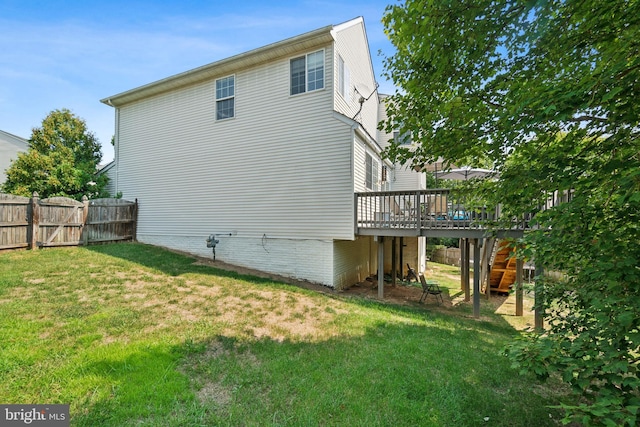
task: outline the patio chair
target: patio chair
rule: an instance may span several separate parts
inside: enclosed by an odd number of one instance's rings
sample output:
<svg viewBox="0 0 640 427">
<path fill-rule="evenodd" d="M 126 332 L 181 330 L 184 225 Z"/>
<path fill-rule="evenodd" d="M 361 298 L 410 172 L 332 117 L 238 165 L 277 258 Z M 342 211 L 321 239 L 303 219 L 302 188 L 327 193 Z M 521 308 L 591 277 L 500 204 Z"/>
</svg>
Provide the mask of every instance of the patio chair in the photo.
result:
<svg viewBox="0 0 640 427">
<path fill-rule="evenodd" d="M 413 268 L 412 269 L 408 263 L 407 262 L 407 266 L 408 270 L 405 279 L 408 283 L 411 283 L 411 279 L 415 279 L 416 283 L 420 281 L 416 272 Z"/>
<path fill-rule="evenodd" d="M 420 303 L 427 300 L 426 299 L 429 295 L 433 295 L 439 303 L 443 303 L 442 291 L 436 281 L 427 281 L 423 274 L 420 272 L 419 277 L 423 291 L 422 295 L 420 299 Z"/>
</svg>

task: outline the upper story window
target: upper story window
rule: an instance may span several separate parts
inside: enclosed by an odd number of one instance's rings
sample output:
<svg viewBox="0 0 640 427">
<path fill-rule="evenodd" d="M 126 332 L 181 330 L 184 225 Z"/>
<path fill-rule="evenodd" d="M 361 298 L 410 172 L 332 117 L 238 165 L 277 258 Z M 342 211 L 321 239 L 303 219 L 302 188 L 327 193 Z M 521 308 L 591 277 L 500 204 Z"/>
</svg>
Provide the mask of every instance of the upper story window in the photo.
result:
<svg viewBox="0 0 640 427">
<path fill-rule="evenodd" d="M 298 58 L 291 59 L 290 64 L 291 95 L 307 92 L 324 88 L 324 51 L 321 50 Z"/>
<path fill-rule="evenodd" d="M 345 100 L 350 101 L 350 75 L 349 70 L 342 57 L 338 56 L 338 91 L 342 96 Z"/>
<path fill-rule="evenodd" d="M 393 140 L 400 145 L 408 145 L 412 144 L 411 134 L 408 132 L 401 134 L 397 130 L 393 132 Z"/>
<path fill-rule="evenodd" d="M 218 120 L 230 118 L 234 117 L 235 113 L 235 76 L 230 76 L 228 77 L 216 80 L 216 119 Z"/>
</svg>

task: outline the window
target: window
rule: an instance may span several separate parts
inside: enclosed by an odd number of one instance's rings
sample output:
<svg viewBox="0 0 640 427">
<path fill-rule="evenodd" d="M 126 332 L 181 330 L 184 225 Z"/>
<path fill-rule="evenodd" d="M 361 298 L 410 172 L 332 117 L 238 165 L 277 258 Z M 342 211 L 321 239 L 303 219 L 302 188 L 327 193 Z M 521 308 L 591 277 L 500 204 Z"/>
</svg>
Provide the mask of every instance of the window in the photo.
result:
<svg viewBox="0 0 640 427">
<path fill-rule="evenodd" d="M 291 95 L 312 91 L 324 88 L 324 51 L 321 50 L 301 57 L 295 58 L 290 61 Z"/>
<path fill-rule="evenodd" d="M 402 134 L 399 134 L 401 133 L 397 130 L 393 132 L 393 140 L 400 145 L 410 145 L 412 142 L 411 136 L 409 132 L 406 132 Z"/>
<path fill-rule="evenodd" d="M 228 77 L 216 80 L 216 119 L 220 120 L 234 117 L 234 102 L 235 76 L 230 76 Z"/>
<path fill-rule="evenodd" d="M 375 161 L 371 155 L 367 153 L 366 156 L 366 164 L 365 166 L 366 180 L 365 184 L 367 189 L 374 190 L 376 189 L 378 180 L 378 165 L 377 161 Z"/>
<path fill-rule="evenodd" d="M 339 55 L 338 60 L 338 91 L 342 96 L 345 100 L 350 101 L 350 75 L 349 70 L 345 63 L 343 59 Z"/>
</svg>

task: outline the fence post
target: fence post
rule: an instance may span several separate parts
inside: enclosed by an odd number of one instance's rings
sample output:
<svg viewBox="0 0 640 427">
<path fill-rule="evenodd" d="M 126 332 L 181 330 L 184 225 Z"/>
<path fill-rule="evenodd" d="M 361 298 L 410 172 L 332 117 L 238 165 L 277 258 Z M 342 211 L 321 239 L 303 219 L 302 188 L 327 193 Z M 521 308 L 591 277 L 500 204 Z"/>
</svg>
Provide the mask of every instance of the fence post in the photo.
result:
<svg viewBox="0 0 640 427">
<path fill-rule="evenodd" d="M 89 209 L 89 199 L 85 194 L 82 198 L 83 206 L 83 223 L 81 233 L 82 238 L 83 242 L 83 246 L 87 246 L 89 241 L 89 231 L 87 225 Z"/>
<path fill-rule="evenodd" d="M 30 201 L 30 216 L 29 221 L 30 225 L 29 242 L 29 249 L 36 249 L 39 235 L 40 211 L 39 201 L 39 197 L 37 192 L 33 192 Z"/>
</svg>

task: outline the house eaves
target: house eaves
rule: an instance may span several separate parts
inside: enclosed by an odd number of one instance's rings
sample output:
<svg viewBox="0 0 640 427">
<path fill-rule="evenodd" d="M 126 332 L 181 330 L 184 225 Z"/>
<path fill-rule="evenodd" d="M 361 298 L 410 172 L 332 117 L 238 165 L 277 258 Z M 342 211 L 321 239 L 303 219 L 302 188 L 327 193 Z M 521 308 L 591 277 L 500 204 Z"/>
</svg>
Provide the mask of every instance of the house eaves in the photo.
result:
<svg viewBox="0 0 640 427">
<path fill-rule="evenodd" d="M 18 148 L 26 151 L 28 148 L 28 140 L 23 138 L 4 131 L 0 130 L 0 140 L 10 143 Z"/>
<path fill-rule="evenodd" d="M 138 87 L 100 100 L 104 104 L 117 107 L 149 97 L 211 79 L 224 76 L 228 74 L 279 58 L 295 55 L 301 51 L 310 50 L 334 41 L 333 31 L 334 27 L 330 25 L 316 30 L 221 60 Z"/>
</svg>

